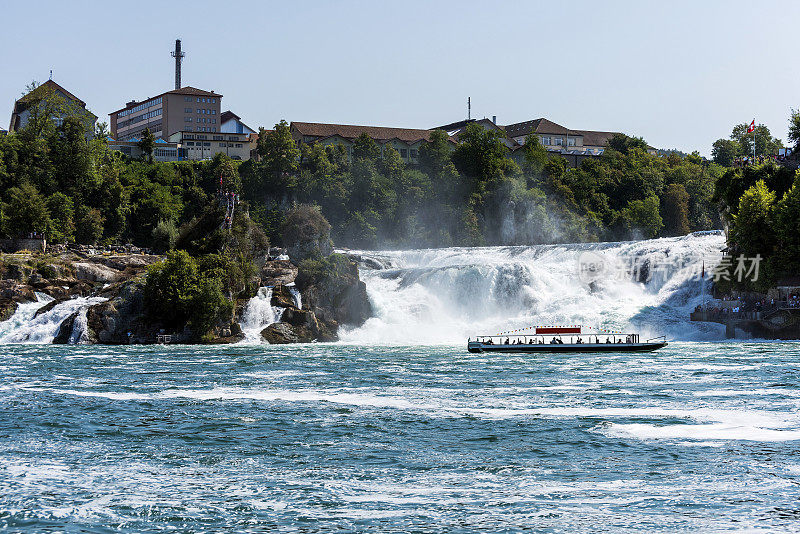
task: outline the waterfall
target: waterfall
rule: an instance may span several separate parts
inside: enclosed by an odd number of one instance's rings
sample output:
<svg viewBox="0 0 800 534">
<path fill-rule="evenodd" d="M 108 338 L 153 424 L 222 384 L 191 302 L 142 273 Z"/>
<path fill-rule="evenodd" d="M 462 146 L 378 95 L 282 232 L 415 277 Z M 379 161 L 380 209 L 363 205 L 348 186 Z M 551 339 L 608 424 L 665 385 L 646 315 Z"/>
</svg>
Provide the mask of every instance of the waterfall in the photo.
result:
<svg viewBox="0 0 800 534">
<path fill-rule="evenodd" d="M 87 316 L 88 306 L 80 308 L 79 310 L 73 324 L 68 343 L 71 344 L 85 344 L 89 342 L 87 329 L 88 323 Z"/>
<path fill-rule="evenodd" d="M 288 287 L 293 299 L 295 307 L 302 310 L 302 297 L 300 291 L 296 287 L 294 282 L 290 283 L 285 286 Z"/>
<path fill-rule="evenodd" d="M 351 254 L 361 259 L 360 274 L 376 314 L 360 328 L 339 331 L 343 342 L 368 344 L 385 343 L 463 343 L 469 337 L 537 325 L 581 324 L 585 326 L 636 330 L 644 337 L 664 334 L 673 339 L 721 339 L 724 331 L 717 325 L 689 322 L 688 315 L 701 300 L 700 273 L 703 262 L 708 275 L 719 260 L 726 240 L 720 231 L 696 233 L 681 237 L 627 242 L 530 246 L 429 249 L 398 251 L 358 251 Z"/>
<path fill-rule="evenodd" d="M 20 304 L 12 317 L 0 324 L 0 343 L 51 343 L 63 321 L 72 314 L 79 310 L 78 318 L 83 317 L 83 330 L 78 332 L 75 342 L 85 341 L 86 310 L 92 305 L 108 300 L 102 297 L 80 297 L 67 300 L 56 305 L 51 309 L 35 317 L 36 311 L 51 302 L 52 298 L 37 294 L 38 302 Z M 76 324 L 73 328 L 73 332 L 70 338 L 71 344 L 78 321 L 76 318 Z"/>
<path fill-rule="evenodd" d="M 260 333 L 266 326 L 279 321 L 283 312 L 283 308 L 271 305 L 272 295 L 272 287 L 260 287 L 256 295 L 248 301 L 241 318 L 240 325 L 245 336 L 243 342 L 248 343 L 261 343 L 262 339 Z"/>
</svg>

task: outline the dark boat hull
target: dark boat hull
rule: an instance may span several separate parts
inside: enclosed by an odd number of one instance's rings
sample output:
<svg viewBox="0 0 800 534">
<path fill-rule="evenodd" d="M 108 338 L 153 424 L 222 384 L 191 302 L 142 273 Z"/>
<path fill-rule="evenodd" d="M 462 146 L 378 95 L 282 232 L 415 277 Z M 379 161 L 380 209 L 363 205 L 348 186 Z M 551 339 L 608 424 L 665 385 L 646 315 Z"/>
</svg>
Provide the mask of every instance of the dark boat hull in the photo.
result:
<svg viewBox="0 0 800 534">
<path fill-rule="evenodd" d="M 509 353 L 590 353 L 613 352 L 650 352 L 667 346 L 667 341 L 634 343 L 566 344 L 494 344 L 488 344 L 473 342 L 468 342 L 468 351 L 472 353 L 492 352 Z"/>
</svg>

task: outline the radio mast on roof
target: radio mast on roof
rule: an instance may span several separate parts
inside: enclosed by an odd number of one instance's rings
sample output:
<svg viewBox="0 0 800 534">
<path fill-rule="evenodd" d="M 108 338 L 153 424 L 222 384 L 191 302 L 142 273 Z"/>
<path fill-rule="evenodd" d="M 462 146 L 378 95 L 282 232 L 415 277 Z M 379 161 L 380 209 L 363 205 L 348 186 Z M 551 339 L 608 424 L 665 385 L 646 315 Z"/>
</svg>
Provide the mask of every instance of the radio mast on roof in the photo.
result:
<svg viewBox="0 0 800 534">
<path fill-rule="evenodd" d="M 181 66 L 182 60 L 185 56 L 185 53 L 181 49 L 181 40 L 176 38 L 175 45 L 175 50 L 171 54 L 175 59 L 175 89 L 177 90 L 181 88 Z"/>
</svg>

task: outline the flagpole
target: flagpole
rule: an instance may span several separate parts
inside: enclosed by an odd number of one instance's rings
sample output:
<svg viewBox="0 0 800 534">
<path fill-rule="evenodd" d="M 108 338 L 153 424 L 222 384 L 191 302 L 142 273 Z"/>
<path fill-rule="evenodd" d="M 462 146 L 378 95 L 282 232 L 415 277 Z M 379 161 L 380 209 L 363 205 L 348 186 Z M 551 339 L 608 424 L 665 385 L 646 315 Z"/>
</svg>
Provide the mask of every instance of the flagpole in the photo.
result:
<svg viewBox="0 0 800 534">
<path fill-rule="evenodd" d="M 754 120 L 753 121 L 753 164 L 755 164 L 756 148 L 756 136 Z"/>
</svg>

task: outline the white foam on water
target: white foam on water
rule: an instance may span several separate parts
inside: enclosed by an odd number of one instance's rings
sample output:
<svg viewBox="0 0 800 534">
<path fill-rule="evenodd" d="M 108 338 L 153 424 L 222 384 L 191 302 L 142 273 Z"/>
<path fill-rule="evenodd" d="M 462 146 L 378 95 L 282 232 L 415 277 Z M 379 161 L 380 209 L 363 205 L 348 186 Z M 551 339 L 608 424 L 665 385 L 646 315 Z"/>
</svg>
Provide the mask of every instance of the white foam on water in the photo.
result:
<svg viewBox="0 0 800 534">
<path fill-rule="evenodd" d="M 284 309 L 271 304 L 273 289 L 265 286 L 259 288 L 256 295 L 248 301 L 241 318 L 240 326 L 245 337 L 242 343 L 251 344 L 256 344 L 265 343 L 261 335 L 261 331 L 269 325 L 279 321 Z"/>
<path fill-rule="evenodd" d="M 57 304 L 53 308 L 46 312 L 34 317 L 37 310 L 52 300 L 41 300 L 37 303 L 23 304 L 24 309 L 20 309 L 8 320 L 0 324 L 0 343 L 23 343 L 42 344 L 51 343 L 56 335 L 62 322 L 75 312 L 80 312 L 75 322 L 78 326 L 77 333 L 74 324 L 70 339 L 71 343 L 75 337 L 75 342 L 86 341 L 84 337 L 86 323 L 85 316 L 86 310 L 91 306 L 106 301 L 105 297 L 77 297 Z M 79 320 L 82 314 L 83 320 Z"/>
<path fill-rule="evenodd" d="M 598 431 L 609 437 L 631 437 L 644 440 L 682 439 L 690 439 L 706 441 L 713 440 L 733 440 L 771 442 L 776 442 L 800 440 L 800 429 L 792 429 L 788 430 L 748 426 L 739 426 L 722 423 L 683 425 L 658 425 L 634 423 L 630 424 L 622 424 L 612 423 Z"/>
<path fill-rule="evenodd" d="M 359 328 L 344 329 L 339 333 L 343 343 L 364 344 L 444 344 L 463 343 L 467 338 L 536 325 L 579 324 L 594 328 L 635 329 L 644 337 L 664 334 L 677 339 L 723 339 L 724 329 L 721 325 L 689 322 L 689 314 L 702 300 L 700 272 L 703 261 L 708 273 L 719 260 L 724 243 L 723 234 L 711 232 L 700 234 L 635 242 L 514 247 L 457 248 L 375 252 L 357 251 L 359 255 L 374 258 L 373 264 L 388 266 L 383 269 L 362 268 L 360 272 L 376 314 Z M 600 254 L 620 277 L 598 280 L 590 286 L 581 282 L 578 261 L 584 253 Z M 646 265 L 649 275 L 636 275 L 636 265 Z"/>
</svg>

